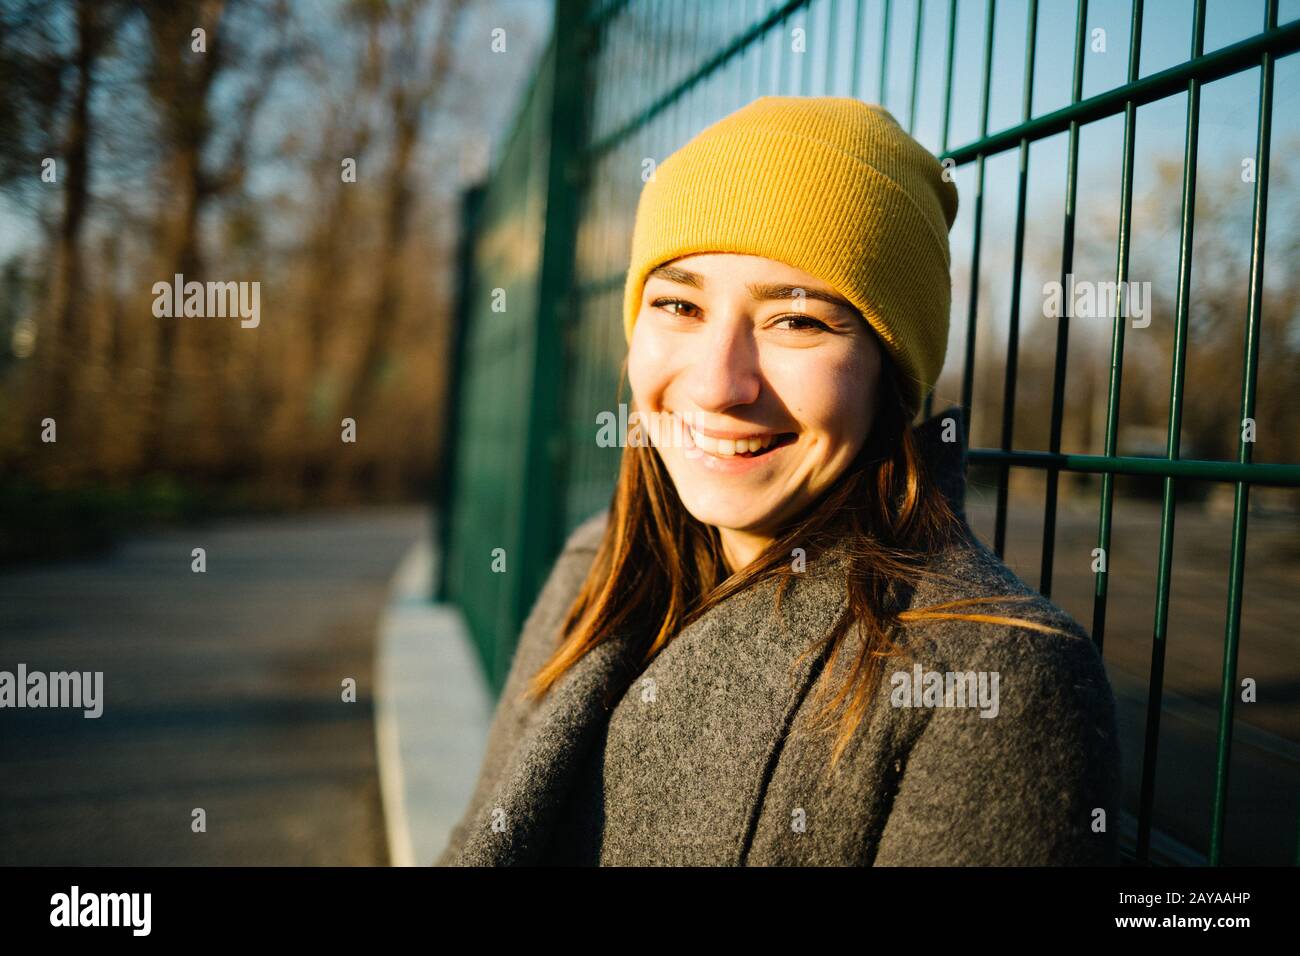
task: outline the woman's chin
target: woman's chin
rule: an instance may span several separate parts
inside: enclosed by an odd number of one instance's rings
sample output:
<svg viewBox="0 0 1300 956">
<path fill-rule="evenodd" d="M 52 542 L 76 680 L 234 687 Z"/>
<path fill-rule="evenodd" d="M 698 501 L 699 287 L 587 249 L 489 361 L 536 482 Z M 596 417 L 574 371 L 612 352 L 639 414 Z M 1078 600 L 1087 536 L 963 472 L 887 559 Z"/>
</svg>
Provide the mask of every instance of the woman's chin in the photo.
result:
<svg viewBox="0 0 1300 956">
<path fill-rule="evenodd" d="M 695 504 L 684 502 L 689 512 L 701 523 L 729 531 L 746 534 L 764 534 L 769 524 L 769 509 L 738 508 L 732 506 L 720 506 L 716 503 L 703 503 Z"/>
</svg>

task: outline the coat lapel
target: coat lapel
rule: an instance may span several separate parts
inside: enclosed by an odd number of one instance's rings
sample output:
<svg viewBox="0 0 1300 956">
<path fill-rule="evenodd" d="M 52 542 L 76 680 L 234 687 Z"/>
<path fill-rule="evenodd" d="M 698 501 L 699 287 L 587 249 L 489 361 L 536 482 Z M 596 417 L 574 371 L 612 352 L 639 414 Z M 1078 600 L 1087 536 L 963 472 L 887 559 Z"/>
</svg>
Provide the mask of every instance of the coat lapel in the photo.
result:
<svg viewBox="0 0 1300 956">
<path fill-rule="evenodd" d="M 624 679 L 628 650 L 628 637 L 620 635 L 603 642 L 576 662 L 547 694 L 529 717 L 523 737 L 489 799 L 479 809 L 479 825 L 469 832 L 458 863 L 473 866 L 513 866 L 535 864 L 545 850 L 553 825 L 570 790 L 574 774 L 608 712 L 604 700 Z"/>
<path fill-rule="evenodd" d="M 825 555 L 808 561 L 807 571 L 794 576 L 779 609 L 775 606 L 776 581 L 766 581 L 728 598 L 683 630 L 639 676 L 632 692 L 624 696 L 612 716 L 599 765 L 603 781 L 603 847 L 602 864 L 633 865 L 650 862 L 674 865 L 736 865 L 742 863 L 766 786 L 792 718 L 819 665 L 818 652 L 799 657 L 829 631 L 845 611 L 846 598 L 836 556 Z"/>
</svg>

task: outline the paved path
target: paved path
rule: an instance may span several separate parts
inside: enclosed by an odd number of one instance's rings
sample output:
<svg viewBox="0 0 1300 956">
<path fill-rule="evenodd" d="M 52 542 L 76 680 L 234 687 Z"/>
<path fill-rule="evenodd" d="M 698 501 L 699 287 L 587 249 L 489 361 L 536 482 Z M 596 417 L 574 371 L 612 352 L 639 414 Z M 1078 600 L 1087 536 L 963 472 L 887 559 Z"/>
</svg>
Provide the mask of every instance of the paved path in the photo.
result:
<svg viewBox="0 0 1300 956">
<path fill-rule="evenodd" d="M 210 524 L 206 527 L 144 535 L 105 557 L 0 574 L 0 669 L 104 671 L 104 714 L 96 720 L 70 710 L 0 710 L 0 864 L 135 865 L 186 864 L 295 865 L 374 865 L 387 863 L 374 744 L 372 676 L 376 625 L 394 569 L 427 520 L 424 509 L 408 507 Z M 206 548 L 207 573 L 191 572 L 191 548 Z M 356 679 L 356 703 L 341 701 L 341 681 Z M 191 832 L 193 809 L 206 810 L 206 833 Z"/>
</svg>

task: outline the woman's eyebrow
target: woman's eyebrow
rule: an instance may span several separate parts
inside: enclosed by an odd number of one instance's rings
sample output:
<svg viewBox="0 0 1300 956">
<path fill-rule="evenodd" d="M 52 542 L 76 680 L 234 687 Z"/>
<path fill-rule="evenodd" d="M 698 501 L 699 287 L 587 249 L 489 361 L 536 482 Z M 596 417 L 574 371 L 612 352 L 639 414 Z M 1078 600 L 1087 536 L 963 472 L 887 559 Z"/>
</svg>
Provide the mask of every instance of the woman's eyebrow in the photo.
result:
<svg viewBox="0 0 1300 956">
<path fill-rule="evenodd" d="M 746 286 L 752 298 L 757 301 L 798 298 L 800 294 L 807 298 L 815 299 L 852 310 L 856 309 L 850 302 L 830 291 L 817 288 L 777 283 L 751 283 Z M 701 275 L 682 268 L 669 265 L 661 265 L 652 270 L 649 275 L 700 289 L 704 288 L 704 279 Z"/>
<path fill-rule="evenodd" d="M 703 277 L 687 270 L 669 265 L 660 265 L 649 272 L 649 277 L 657 277 L 669 281 L 702 289 L 704 284 Z"/>
<path fill-rule="evenodd" d="M 801 297 L 819 300 L 851 310 L 855 308 L 851 303 L 833 292 L 814 287 L 798 286 L 787 284 L 754 283 L 746 285 L 752 297 L 758 301 L 781 299 L 795 299 Z"/>
</svg>

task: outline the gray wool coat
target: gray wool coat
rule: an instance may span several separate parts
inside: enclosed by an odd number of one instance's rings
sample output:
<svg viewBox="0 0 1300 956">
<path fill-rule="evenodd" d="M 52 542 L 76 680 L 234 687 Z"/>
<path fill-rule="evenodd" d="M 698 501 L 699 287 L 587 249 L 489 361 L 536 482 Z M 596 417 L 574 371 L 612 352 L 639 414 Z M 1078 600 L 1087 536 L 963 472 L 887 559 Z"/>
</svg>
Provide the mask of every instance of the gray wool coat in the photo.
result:
<svg viewBox="0 0 1300 956">
<path fill-rule="evenodd" d="M 833 551 L 811 559 L 776 611 L 770 580 L 732 596 L 688 626 L 639 674 L 623 641 L 614 637 L 584 656 L 539 703 L 520 704 L 517 695 L 555 647 L 563 617 L 589 569 L 607 517 L 602 512 L 572 532 L 526 622 L 492 726 L 473 798 L 435 865 L 1115 865 L 1121 781 L 1114 698 L 1098 651 L 1081 625 L 1014 575 L 964 524 L 961 543 L 933 557 L 930 567 L 956 575 L 956 582 L 922 582 L 910 598 L 912 608 L 985 595 L 1031 595 L 1031 602 L 988 605 L 981 610 L 1045 622 L 1068 632 L 1066 637 L 995 623 L 947 621 L 909 625 L 906 639 L 914 664 L 887 663 L 872 704 L 832 778 L 826 774 L 833 737 L 798 734 L 812 715 L 810 691 L 822 665 L 811 656 L 795 668 L 794 659 L 847 612 L 842 555 Z M 933 475 L 959 515 L 964 513 L 965 450 L 940 440 L 944 419 L 962 414 L 953 406 L 919 426 L 918 438 Z M 900 672 L 915 678 L 918 664 L 924 671 L 984 674 L 986 697 L 962 708 L 960 698 L 905 693 Z"/>
</svg>

